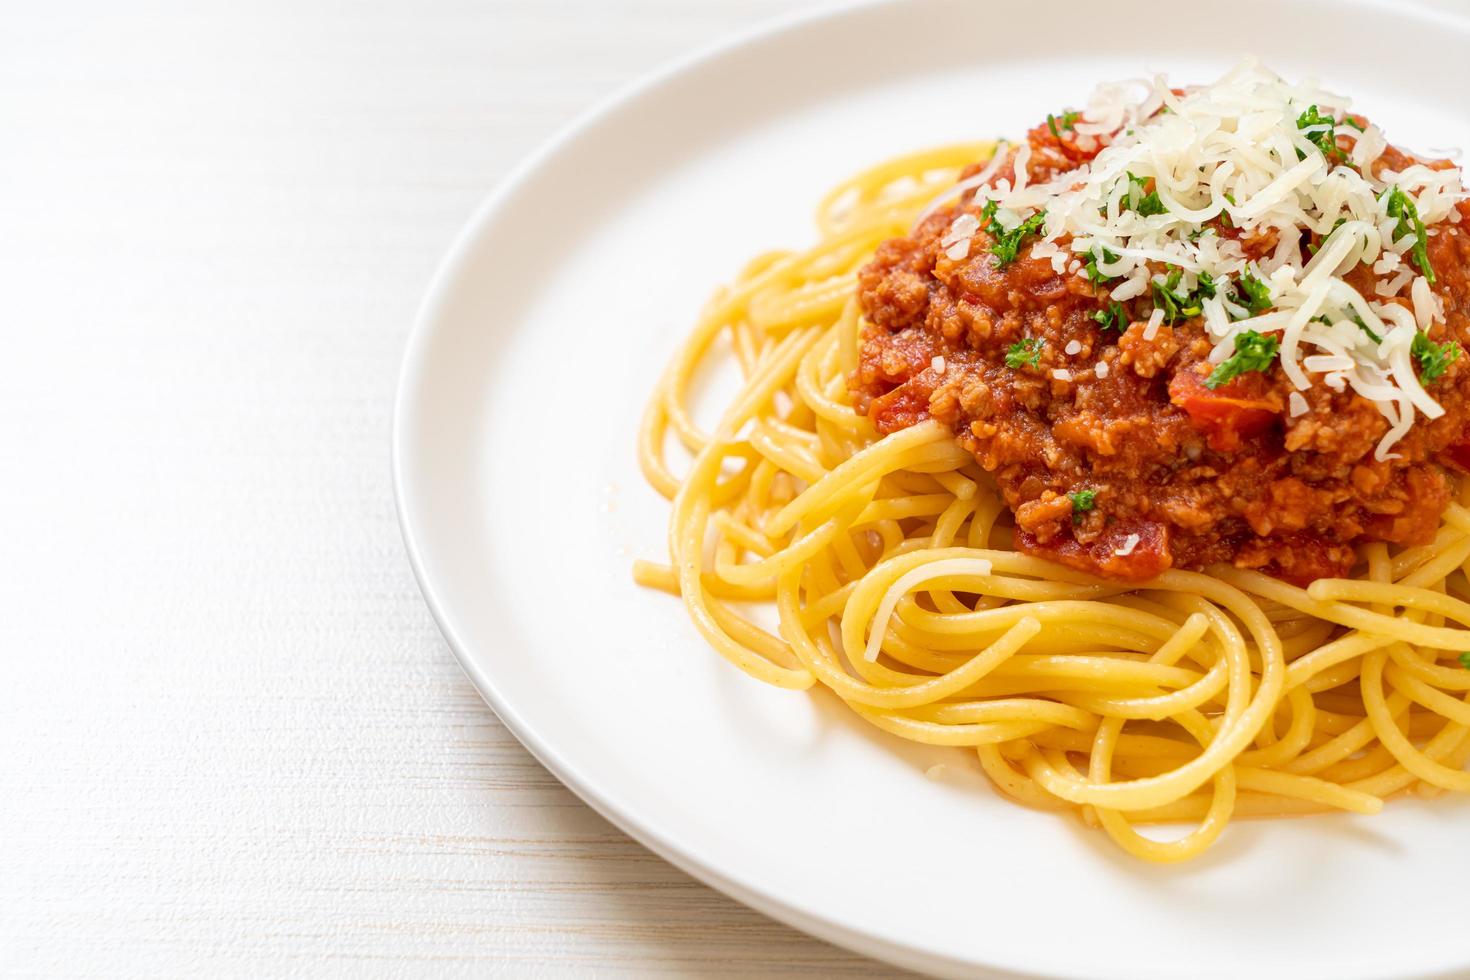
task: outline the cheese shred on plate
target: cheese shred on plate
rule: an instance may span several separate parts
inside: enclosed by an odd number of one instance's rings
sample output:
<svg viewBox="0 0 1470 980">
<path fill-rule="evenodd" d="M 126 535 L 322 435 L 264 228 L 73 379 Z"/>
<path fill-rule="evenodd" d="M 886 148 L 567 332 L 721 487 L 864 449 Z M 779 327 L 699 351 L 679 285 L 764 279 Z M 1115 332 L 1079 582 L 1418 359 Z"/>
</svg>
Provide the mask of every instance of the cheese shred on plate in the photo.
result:
<svg viewBox="0 0 1470 980">
<path fill-rule="evenodd" d="M 1444 412 L 1420 381 L 1428 330 L 1444 318 L 1424 244 L 1438 222 L 1458 220 L 1457 203 L 1468 197 L 1458 171 L 1413 164 L 1398 172 L 1374 164 L 1389 146 L 1380 128 L 1350 113 L 1350 100 L 1309 83 L 1291 84 L 1251 60 L 1212 84 L 1175 92 L 1162 77 L 1100 86 L 1073 125 L 1078 135 L 1108 144 L 1092 160 L 1045 183 L 1027 184 L 1024 151 L 1014 157 L 1014 170 L 977 190 L 1000 230 L 1013 231 L 1042 213 L 1045 227 L 1034 249 L 1059 273 L 1082 268 L 1116 300 L 1165 296 L 1146 325 L 1149 336 L 1177 315 L 1199 315 L 1213 343 L 1212 363 L 1230 359 L 1242 334 L 1275 338 L 1282 371 L 1298 392 L 1319 384 L 1340 392 L 1349 387 L 1373 404 L 1390 424 L 1374 455 L 1384 461 L 1418 416 L 1437 418 Z M 967 213 L 957 219 L 942 243 L 952 258 L 964 257 L 980 222 Z M 1253 262 L 1237 240 L 1219 236 L 1214 224 L 1226 224 L 1252 240 L 1276 243 Z M 1360 292 L 1345 277 L 1365 267 L 1375 286 Z"/>
</svg>

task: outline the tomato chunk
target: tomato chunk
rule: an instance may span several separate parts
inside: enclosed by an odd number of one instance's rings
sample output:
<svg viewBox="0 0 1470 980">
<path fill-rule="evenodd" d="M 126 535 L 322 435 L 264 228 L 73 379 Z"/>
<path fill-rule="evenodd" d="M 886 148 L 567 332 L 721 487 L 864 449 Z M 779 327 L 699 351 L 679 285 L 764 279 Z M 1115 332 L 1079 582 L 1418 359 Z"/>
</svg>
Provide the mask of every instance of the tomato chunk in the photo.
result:
<svg viewBox="0 0 1470 980">
<path fill-rule="evenodd" d="M 1443 455 L 1445 460 L 1460 470 L 1470 474 L 1470 441 L 1465 441 L 1451 446 L 1444 450 Z"/>
<path fill-rule="evenodd" d="M 915 376 L 887 393 L 873 399 L 867 413 L 880 432 L 887 434 L 915 425 L 929 419 L 929 402 L 934 386 L 934 379 L 927 372 Z"/>
<path fill-rule="evenodd" d="M 1207 388 L 1200 374 L 1186 370 L 1178 373 L 1170 380 L 1169 389 L 1171 402 L 1186 413 L 1194 427 L 1206 435 L 1210 449 L 1222 452 L 1236 451 L 1241 447 L 1243 437 L 1258 433 L 1271 426 L 1280 417 L 1280 406 L 1274 401 L 1259 397 L 1252 397 L 1246 379 L 1239 378 L 1214 389 Z"/>
<path fill-rule="evenodd" d="M 1065 566 L 1104 577 L 1134 582 L 1146 581 L 1155 577 L 1172 566 L 1173 562 L 1169 547 L 1169 532 L 1166 525 L 1146 521 L 1114 524 L 1108 527 L 1095 539 L 1085 544 L 1070 536 L 1059 536 L 1043 544 L 1027 531 L 1017 530 L 1015 543 L 1022 552 L 1053 561 Z"/>
</svg>

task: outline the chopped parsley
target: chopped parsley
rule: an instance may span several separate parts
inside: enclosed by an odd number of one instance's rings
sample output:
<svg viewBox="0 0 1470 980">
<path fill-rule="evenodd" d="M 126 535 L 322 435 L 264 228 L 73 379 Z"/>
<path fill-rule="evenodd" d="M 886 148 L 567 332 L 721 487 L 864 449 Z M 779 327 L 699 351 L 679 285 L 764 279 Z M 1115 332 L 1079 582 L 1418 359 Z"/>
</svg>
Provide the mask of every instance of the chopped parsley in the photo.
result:
<svg viewBox="0 0 1470 980">
<path fill-rule="evenodd" d="M 1382 343 L 1382 338 L 1369 328 L 1360 315 L 1354 310 L 1349 310 L 1349 318 L 1375 343 Z"/>
<path fill-rule="evenodd" d="M 1118 277 L 1117 275 L 1104 273 L 1097 267 L 1100 262 L 1109 264 L 1117 262 L 1121 257 L 1102 246 L 1096 246 L 1088 253 L 1089 257 L 1085 267 L 1085 272 L 1089 280 L 1095 285 L 1100 285 L 1104 282 Z"/>
<path fill-rule="evenodd" d="M 1339 217 L 1327 234 L 1321 237 L 1320 241 L 1308 244 L 1308 253 L 1314 255 L 1320 249 L 1321 245 L 1347 221 L 1347 217 Z"/>
<path fill-rule="evenodd" d="M 1076 121 L 1080 118 L 1081 112 L 1073 110 L 1065 110 L 1060 115 L 1048 114 L 1047 119 L 1047 126 L 1053 136 L 1060 139 L 1059 129 L 1070 131 L 1074 130 Z"/>
<path fill-rule="evenodd" d="M 1131 171 L 1126 174 L 1129 186 L 1124 198 L 1124 210 L 1132 210 L 1144 217 L 1166 213 L 1167 209 L 1160 200 L 1156 188 L 1145 195 L 1144 190 L 1150 179 L 1137 177 Z"/>
<path fill-rule="evenodd" d="M 1242 273 L 1237 283 L 1233 299 L 1236 304 L 1247 309 L 1252 316 L 1262 313 L 1273 305 L 1270 287 L 1263 281 L 1247 271 Z"/>
<path fill-rule="evenodd" d="M 1370 328 L 1355 310 L 1347 309 L 1347 319 L 1355 324 L 1375 343 L 1381 343 L 1383 339 Z M 1312 318 L 1312 322 L 1319 322 L 1329 327 L 1333 326 L 1337 322 L 1330 316 L 1324 314 Z"/>
<path fill-rule="evenodd" d="M 1010 232 L 1004 232 L 996 238 L 992 248 L 992 253 L 997 261 L 997 267 L 1003 267 L 1016 259 L 1023 239 L 1028 235 L 1041 233 L 1044 229 L 1046 220 L 1046 212 L 1042 210 L 1032 215 Z"/>
<path fill-rule="evenodd" d="M 1437 280 L 1427 255 L 1427 233 L 1425 225 L 1420 217 L 1413 199 L 1394 185 L 1385 194 L 1387 216 L 1399 219 L 1394 232 L 1396 241 L 1412 233 L 1416 239 L 1412 251 L 1412 259 L 1428 282 L 1432 284 Z"/>
<path fill-rule="evenodd" d="M 1097 491 L 1093 489 L 1086 489 L 1069 493 L 1068 496 L 1072 504 L 1073 519 L 1074 523 L 1080 522 L 1082 514 L 1094 509 Z"/>
<path fill-rule="evenodd" d="M 1022 242 L 1027 235 L 1040 233 L 1045 228 L 1046 214 L 1045 210 L 1038 211 L 1009 232 L 1000 224 L 996 217 L 998 206 L 997 202 L 992 200 L 986 203 L 981 212 L 982 228 L 994 238 L 991 250 L 997 268 L 1002 268 L 1014 261 L 1017 257 Z"/>
<path fill-rule="evenodd" d="M 1366 128 L 1364 125 L 1358 122 L 1351 116 L 1346 116 L 1343 121 L 1347 125 L 1351 126 L 1361 132 L 1365 132 Z"/>
<path fill-rule="evenodd" d="M 1247 330 L 1236 335 L 1234 339 L 1235 353 L 1217 366 L 1204 383 L 1210 389 L 1218 388 L 1248 371 L 1266 371 L 1274 363 L 1279 347 L 1279 340 L 1273 336 L 1265 336 L 1255 331 Z"/>
<path fill-rule="evenodd" d="M 1045 341 L 1040 338 L 1027 338 L 1014 343 L 1009 347 L 1005 357 L 1005 362 L 1008 367 L 1014 369 L 1019 369 L 1024 365 L 1035 367 L 1039 366 L 1039 360 Z"/>
<path fill-rule="evenodd" d="M 1326 129 L 1312 134 L 1307 137 L 1323 154 L 1330 161 L 1341 155 L 1336 143 L 1335 120 L 1330 116 L 1320 114 L 1318 106 L 1313 104 L 1297 118 L 1298 130 L 1325 125 Z M 1298 151 L 1299 158 L 1305 155 Z"/>
<path fill-rule="evenodd" d="M 1455 341 L 1448 341 L 1443 344 L 1434 344 L 1423 332 L 1416 332 L 1411 345 L 1410 353 L 1419 363 L 1419 377 L 1422 384 L 1430 384 L 1438 380 L 1461 354 L 1461 347 Z"/>
<path fill-rule="evenodd" d="M 1126 331 L 1129 321 L 1127 315 L 1121 302 L 1115 301 L 1105 308 L 1095 311 L 1092 315 L 1092 319 L 1097 322 L 1102 330 L 1114 329 L 1120 332 Z"/>
<path fill-rule="evenodd" d="M 1169 324 L 1200 315 L 1202 311 L 1202 299 L 1215 296 L 1216 289 L 1213 279 L 1206 273 L 1200 273 L 1198 287 L 1191 293 L 1181 293 L 1178 289 L 1184 271 L 1178 267 L 1172 267 L 1163 283 L 1156 279 L 1151 282 L 1155 307 L 1164 311 L 1164 321 Z"/>
<path fill-rule="evenodd" d="M 1458 661 L 1461 667 L 1470 671 L 1470 651 L 1459 654 Z"/>
</svg>

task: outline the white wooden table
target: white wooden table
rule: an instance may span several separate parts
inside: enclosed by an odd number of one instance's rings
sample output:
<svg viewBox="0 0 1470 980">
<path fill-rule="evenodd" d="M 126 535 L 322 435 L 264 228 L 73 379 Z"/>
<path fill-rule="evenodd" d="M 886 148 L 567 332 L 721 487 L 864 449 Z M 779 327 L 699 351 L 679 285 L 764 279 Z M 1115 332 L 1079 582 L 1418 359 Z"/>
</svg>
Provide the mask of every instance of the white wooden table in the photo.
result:
<svg viewBox="0 0 1470 980">
<path fill-rule="evenodd" d="M 589 102 L 652 65 L 786 7 L 777 0 L 693 4 L 684 0 L 437 0 L 94 3 L 11 3 L 0 20 L 0 599 L 0 975 L 560 974 L 888 974 L 892 972 L 780 926 L 689 879 L 616 831 L 561 787 L 506 733 L 464 678 L 429 618 L 406 564 L 393 511 L 388 464 L 390 407 L 405 333 L 435 263 L 474 206 L 518 158 Z"/>
</svg>

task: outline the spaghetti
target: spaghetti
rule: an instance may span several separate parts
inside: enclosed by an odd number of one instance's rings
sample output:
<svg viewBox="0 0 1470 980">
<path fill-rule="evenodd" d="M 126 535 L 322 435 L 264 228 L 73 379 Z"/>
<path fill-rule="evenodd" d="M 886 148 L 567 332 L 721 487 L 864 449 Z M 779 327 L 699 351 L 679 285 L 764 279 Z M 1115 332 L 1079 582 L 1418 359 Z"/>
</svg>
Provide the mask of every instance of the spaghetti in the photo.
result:
<svg viewBox="0 0 1470 980">
<path fill-rule="evenodd" d="M 711 300 L 654 391 L 640 430 L 640 463 L 650 484 L 672 502 L 668 565 L 639 561 L 636 581 L 680 596 L 698 632 L 726 659 L 753 677 L 790 690 L 826 686 L 866 722 L 901 739 L 971 750 L 1000 793 L 1033 808 L 1074 812 L 1136 857 L 1162 862 L 1184 861 L 1208 849 L 1231 819 L 1340 811 L 1376 814 L 1390 795 L 1470 791 L 1470 672 L 1460 659 L 1470 642 L 1470 497 L 1459 487 L 1429 545 L 1361 544 L 1354 578 L 1321 578 L 1305 588 L 1225 563 L 1200 571 L 1169 570 L 1142 584 L 1104 579 L 1017 551 L 1011 514 L 995 483 L 947 427 L 932 419 L 883 435 L 855 407 L 848 383 L 859 362 L 863 317 L 855 295 L 857 272 L 883 240 L 903 235 L 968 164 L 994 156 L 995 144 L 970 144 L 906 156 L 870 169 L 835 187 L 817 209 L 818 244 L 805 251 L 762 254 Z M 699 425 L 690 406 L 695 376 L 711 362 L 737 366 L 744 382 L 710 430 Z M 1160 841 L 1137 832 L 1138 824 L 1193 821 L 1182 838 Z M 693 456 L 682 476 L 667 460 L 673 442 Z M 765 629 L 750 611 L 773 606 L 780 626 Z"/>
</svg>

